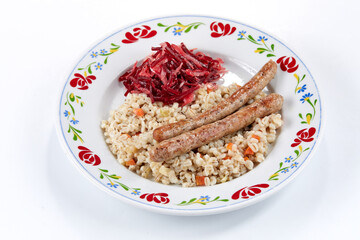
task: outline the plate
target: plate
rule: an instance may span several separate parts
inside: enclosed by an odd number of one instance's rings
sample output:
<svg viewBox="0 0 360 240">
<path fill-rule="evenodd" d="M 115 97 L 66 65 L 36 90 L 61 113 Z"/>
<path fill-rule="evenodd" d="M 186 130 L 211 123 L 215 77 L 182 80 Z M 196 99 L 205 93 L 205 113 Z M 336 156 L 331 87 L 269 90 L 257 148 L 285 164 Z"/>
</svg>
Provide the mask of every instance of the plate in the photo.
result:
<svg viewBox="0 0 360 240">
<path fill-rule="evenodd" d="M 137 23 L 119 30 L 101 40 L 83 54 L 69 73 L 59 97 L 56 126 L 59 138 L 68 156 L 78 169 L 93 183 L 101 189 L 119 199 L 143 208 L 161 213 L 180 215 L 201 215 L 221 213 L 248 206 L 268 197 L 286 185 L 307 165 L 319 142 L 322 129 L 322 104 L 316 83 L 309 70 L 297 54 L 279 39 L 261 30 L 236 21 L 216 17 L 188 16 L 172 16 L 153 19 Z M 116 79 L 135 62 L 142 59 L 151 53 L 151 47 L 166 41 L 179 44 L 183 41 L 188 48 L 196 48 L 215 57 L 222 57 L 229 72 L 224 78 L 224 83 L 235 82 L 242 84 L 250 79 L 270 58 L 278 63 L 278 72 L 267 88 L 271 91 L 281 94 L 285 100 L 282 112 L 284 124 L 272 149 L 264 161 L 251 171 L 230 182 L 208 187 L 183 188 L 178 186 L 161 184 L 142 178 L 118 163 L 106 145 L 100 125 L 101 120 L 107 119 L 110 111 L 116 109 L 124 100 L 125 89 Z"/>
</svg>

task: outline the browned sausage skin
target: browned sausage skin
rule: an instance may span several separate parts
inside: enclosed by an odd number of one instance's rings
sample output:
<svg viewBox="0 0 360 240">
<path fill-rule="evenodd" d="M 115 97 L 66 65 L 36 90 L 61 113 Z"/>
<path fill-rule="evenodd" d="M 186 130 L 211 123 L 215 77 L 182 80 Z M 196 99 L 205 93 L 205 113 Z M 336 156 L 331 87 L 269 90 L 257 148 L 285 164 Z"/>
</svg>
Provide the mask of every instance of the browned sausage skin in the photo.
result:
<svg viewBox="0 0 360 240">
<path fill-rule="evenodd" d="M 154 130 L 153 135 L 154 139 L 159 142 L 176 136 L 199 127 L 203 125 L 211 123 L 223 118 L 239 109 L 241 107 L 248 101 L 256 96 L 274 77 L 278 68 L 276 64 L 273 60 L 269 60 L 253 78 L 229 97 L 218 104 L 209 110 L 197 116 L 192 119 L 186 120 L 182 120 L 178 122 L 165 125 Z"/>
<path fill-rule="evenodd" d="M 205 125 L 192 131 L 189 131 L 170 139 L 161 142 L 150 151 L 150 157 L 152 161 L 161 162 L 175 157 L 216 140 L 224 136 L 235 132 L 249 125 L 254 122 L 256 118 L 261 118 L 270 114 L 278 111 L 282 108 L 283 102 L 283 98 L 281 95 L 273 93 L 256 101 L 253 103 L 241 109 L 229 116 L 223 119 L 207 125 Z"/>
</svg>

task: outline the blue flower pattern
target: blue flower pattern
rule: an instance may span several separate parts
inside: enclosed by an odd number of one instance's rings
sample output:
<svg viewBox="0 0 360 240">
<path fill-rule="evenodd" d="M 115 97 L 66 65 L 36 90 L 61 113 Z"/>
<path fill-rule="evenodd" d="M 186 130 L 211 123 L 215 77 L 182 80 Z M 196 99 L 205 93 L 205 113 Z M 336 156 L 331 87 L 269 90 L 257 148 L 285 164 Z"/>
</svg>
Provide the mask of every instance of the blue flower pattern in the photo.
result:
<svg viewBox="0 0 360 240">
<path fill-rule="evenodd" d="M 102 70 L 102 66 L 104 66 L 98 62 L 95 66 L 95 69 L 98 70 Z"/>
<path fill-rule="evenodd" d="M 200 197 L 201 200 L 199 201 L 203 202 L 211 200 L 209 199 L 211 198 L 207 195 L 205 196 L 200 196 Z"/>
<path fill-rule="evenodd" d="M 181 29 L 180 26 L 178 29 L 176 28 L 175 27 L 173 32 L 175 37 L 177 35 L 181 36 L 181 31 L 177 31 Z"/>
<path fill-rule="evenodd" d="M 241 38 L 243 38 L 246 32 L 247 31 L 242 30 L 241 32 L 240 30 L 238 36 Z"/>
<path fill-rule="evenodd" d="M 96 58 L 98 56 L 98 52 L 96 52 L 92 51 L 91 56 L 92 58 Z"/>
<path fill-rule="evenodd" d="M 314 95 L 310 93 L 306 93 L 308 94 L 303 95 L 301 99 L 299 100 L 303 103 L 309 99 L 309 98 L 313 96 Z"/>
<path fill-rule="evenodd" d="M 294 158 L 291 156 L 285 158 L 285 163 L 290 163 L 290 161 Z"/>
<path fill-rule="evenodd" d="M 130 193 L 134 195 L 135 195 L 135 196 L 140 194 L 140 191 L 138 190 L 134 190 Z"/>
<path fill-rule="evenodd" d="M 118 184 L 108 183 L 106 184 L 109 185 L 111 187 L 117 188 L 119 185 Z"/>
<path fill-rule="evenodd" d="M 64 116 L 67 117 L 70 115 L 70 112 L 66 110 L 65 109 Z"/>
<path fill-rule="evenodd" d="M 102 55 L 107 53 L 108 52 L 104 49 L 101 49 L 100 51 L 100 55 L 101 53 Z"/>
<path fill-rule="evenodd" d="M 286 173 L 290 171 L 288 170 L 290 169 L 286 168 L 282 170 L 281 173 Z"/>
<path fill-rule="evenodd" d="M 259 36 L 259 39 L 256 41 L 267 41 L 268 39 L 264 36 Z"/>
<path fill-rule="evenodd" d="M 306 84 L 302 86 L 297 92 L 297 93 L 304 92 L 306 92 L 304 91 L 308 88 L 306 88 Z"/>
<path fill-rule="evenodd" d="M 75 118 L 71 118 L 73 119 L 69 121 L 75 125 L 79 123 L 79 120 L 76 120 Z"/>
<path fill-rule="evenodd" d="M 291 169 L 293 169 L 293 168 L 298 166 L 298 162 L 294 162 L 291 166 Z"/>
</svg>

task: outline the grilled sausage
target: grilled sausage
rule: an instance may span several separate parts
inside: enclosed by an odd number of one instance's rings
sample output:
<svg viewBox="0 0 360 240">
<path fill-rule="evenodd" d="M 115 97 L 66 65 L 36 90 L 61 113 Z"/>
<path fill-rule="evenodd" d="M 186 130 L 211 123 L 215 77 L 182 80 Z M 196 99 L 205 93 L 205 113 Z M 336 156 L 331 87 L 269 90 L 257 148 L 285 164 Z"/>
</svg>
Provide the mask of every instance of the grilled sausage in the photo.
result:
<svg viewBox="0 0 360 240">
<path fill-rule="evenodd" d="M 261 69 L 252 79 L 234 93 L 228 98 L 224 100 L 209 110 L 197 116 L 192 119 L 187 120 L 183 120 L 160 127 L 154 130 L 153 135 L 154 139 L 159 142 L 181 134 L 199 127 L 203 125 L 211 123 L 223 118 L 234 112 L 244 105 L 248 101 L 253 98 L 273 79 L 275 75 L 277 70 L 277 66 L 274 61 L 270 60 Z"/>
<path fill-rule="evenodd" d="M 281 95 L 273 93 L 256 101 L 253 103 L 241 109 L 229 116 L 223 119 L 207 125 L 205 125 L 192 131 L 186 132 L 173 138 L 161 142 L 150 151 L 150 157 L 152 161 L 161 162 L 175 157 L 206 144 L 207 144 L 224 136 L 235 132 L 249 125 L 254 122 L 256 118 L 261 118 L 270 114 L 278 111 L 282 108 L 283 98 Z"/>
</svg>

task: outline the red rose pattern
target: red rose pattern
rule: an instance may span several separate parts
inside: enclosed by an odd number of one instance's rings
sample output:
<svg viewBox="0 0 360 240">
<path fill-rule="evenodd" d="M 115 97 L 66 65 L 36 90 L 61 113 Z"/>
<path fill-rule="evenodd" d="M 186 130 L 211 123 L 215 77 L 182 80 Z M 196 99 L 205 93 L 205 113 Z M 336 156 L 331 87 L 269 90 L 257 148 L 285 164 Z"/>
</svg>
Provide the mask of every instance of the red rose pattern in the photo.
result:
<svg viewBox="0 0 360 240">
<path fill-rule="evenodd" d="M 269 184 L 258 184 L 250 187 L 245 187 L 239 190 L 232 195 L 232 199 L 235 200 L 240 199 L 238 198 L 247 199 L 251 197 L 256 195 L 257 194 L 261 193 L 261 189 L 264 188 L 268 188 L 269 186 Z"/>
<path fill-rule="evenodd" d="M 81 160 L 88 164 L 95 166 L 99 165 L 101 162 L 101 161 L 98 155 L 94 154 L 92 151 L 87 148 L 82 146 L 78 146 L 78 149 L 81 150 L 78 155 Z"/>
<path fill-rule="evenodd" d="M 211 23 L 210 28 L 212 32 L 211 35 L 211 37 L 216 38 L 223 36 L 230 35 L 234 33 L 236 29 L 236 27 L 231 27 L 230 24 L 226 24 L 224 25 L 223 23 L 219 22 L 217 24 L 216 20 L 215 22 Z"/>
<path fill-rule="evenodd" d="M 160 204 L 160 203 L 164 204 L 168 204 L 170 201 L 170 200 L 167 193 L 151 193 L 153 194 L 145 193 L 147 194 L 143 194 L 139 197 L 142 199 L 146 199 L 148 202 L 152 202 L 153 201 Z"/>
<path fill-rule="evenodd" d="M 302 142 L 310 142 L 314 140 L 313 135 L 315 134 L 316 130 L 314 127 L 312 127 L 308 129 L 303 129 L 298 132 L 297 134 L 298 138 L 294 139 L 294 143 L 291 144 L 291 147 L 295 147 L 299 145 Z"/>
<path fill-rule="evenodd" d="M 281 57 L 277 60 L 278 65 L 279 63 L 280 65 L 281 70 L 285 72 L 292 73 L 296 71 L 298 69 L 299 65 L 296 65 L 296 59 L 292 57 L 288 57 L 285 56 Z"/>
<path fill-rule="evenodd" d="M 70 86 L 75 87 L 73 88 L 78 88 L 80 90 L 86 90 L 88 89 L 88 85 L 92 83 L 92 81 L 96 79 L 97 78 L 93 75 L 90 75 L 85 77 L 82 75 L 78 73 L 75 73 L 74 75 L 75 79 L 74 77 L 70 82 Z"/>
<path fill-rule="evenodd" d="M 150 38 L 156 35 L 157 33 L 157 31 L 153 30 L 148 26 L 146 25 L 142 25 L 142 27 L 137 27 L 133 29 L 133 33 L 128 32 L 127 31 L 125 35 L 126 39 L 123 39 L 122 42 L 126 44 L 128 44 L 133 43 L 137 41 L 141 38 Z"/>
</svg>

